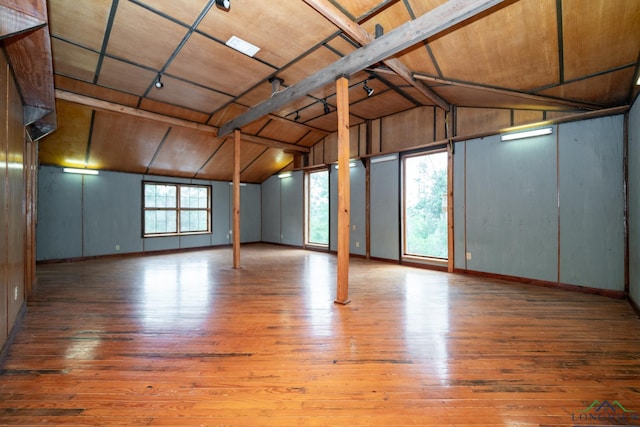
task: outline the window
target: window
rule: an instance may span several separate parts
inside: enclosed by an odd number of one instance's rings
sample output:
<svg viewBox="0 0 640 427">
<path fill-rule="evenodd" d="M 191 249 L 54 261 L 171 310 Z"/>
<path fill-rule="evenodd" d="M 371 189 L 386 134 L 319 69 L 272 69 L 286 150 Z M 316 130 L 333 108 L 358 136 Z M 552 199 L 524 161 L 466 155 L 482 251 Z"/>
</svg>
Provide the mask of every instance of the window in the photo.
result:
<svg viewBox="0 0 640 427">
<path fill-rule="evenodd" d="M 210 187 L 198 185 L 185 185 L 144 182 L 143 221 L 144 237 L 188 234 L 203 233 L 211 232 L 211 225 Z"/>
<path fill-rule="evenodd" d="M 306 243 L 312 245 L 328 246 L 329 242 L 329 174 L 328 170 L 322 170 L 307 173 L 306 212 Z"/>
<path fill-rule="evenodd" d="M 414 256 L 447 259 L 448 253 L 447 177 L 448 153 L 445 151 L 404 157 L 403 168 L 404 176 L 403 185 L 404 192 L 403 205 L 404 256 Z"/>
</svg>

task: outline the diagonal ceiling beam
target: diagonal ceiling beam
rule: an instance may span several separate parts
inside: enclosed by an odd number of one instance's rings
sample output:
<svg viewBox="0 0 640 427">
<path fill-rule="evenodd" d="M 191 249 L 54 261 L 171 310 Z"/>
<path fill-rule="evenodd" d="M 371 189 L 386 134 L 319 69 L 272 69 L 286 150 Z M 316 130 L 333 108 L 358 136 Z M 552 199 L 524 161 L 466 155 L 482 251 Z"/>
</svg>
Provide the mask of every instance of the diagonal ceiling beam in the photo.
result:
<svg viewBox="0 0 640 427">
<path fill-rule="evenodd" d="M 56 98 L 75 103 L 87 106 L 95 110 L 111 112 L 127 115 L 135 117 L 159 122 L 173 126 L 183 127 L 212 134 L 214 137 L 218 135 L 218 128 L 211 126 L 182 119 L 152 112 L 93 98 L 59 89 L 55 89 Z M 310 148 L 276 140 L 255 136 L 242 134 L 242 140 L 267 146 L 272 148 L 281 149 L 290 152 L 297 152 L 306 153 L 310 152 Z"/>
<path fill-rule="evenodd" d="M 219 135 L 223 136 L 270 113 L 311 92 L 320 88 L 342 76 L 349 76 L 430 37 L 440 33 L 503 2 L 505 0 L 451 0 L 414 20 L 408 22 L 335 62 L 314 74 L 274 95 L 243 114 L 223 125 L 219 131 Z"/>
<path fill-rule="evenodd" d="M 345 33 L 361 45 L 367 45 L 376 39 L 357 23 L 353 21 L 335 6 L 327 0 L 303 0 L 309 5 L 339 28 Z M 423 95 L 430 99 L 436 105 L 446 111 L 450 111 L 452 106 L 432 90 L 424 83 L 413 78 L 412 72 L 397 58 L 388 58 L 383 61 L 385 65 L 419 91 Z"/>
</svg>

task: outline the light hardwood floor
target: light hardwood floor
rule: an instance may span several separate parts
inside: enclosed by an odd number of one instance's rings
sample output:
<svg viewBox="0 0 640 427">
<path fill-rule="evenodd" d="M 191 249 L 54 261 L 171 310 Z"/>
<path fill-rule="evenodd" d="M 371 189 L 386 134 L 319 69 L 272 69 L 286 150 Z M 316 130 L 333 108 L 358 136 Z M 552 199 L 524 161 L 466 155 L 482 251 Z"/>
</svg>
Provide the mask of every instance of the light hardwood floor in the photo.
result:
<svg viewBox="0 0 640 427">
<path fill-rule="evenodd" d="M 593 416 L 616 416 L 629 424 L 640 424 L 640 322 L 627 301 L 602 296 L 426 270 L 355 258 L 350 262 L 350 305 L 335 305 L 335 255 L 261 244 L 242 247 L 241 270 L 232 270 L 232 249 L 224 248 L 175 254 L 103 259 L 38 266 L 38 284 L 0 376 L 0 425 L 294 426 L 463 425 L 485 426 L 594 425 Z M 590 405 L 595 401 L 611 403 L 616 410 Z"/>
</svg>

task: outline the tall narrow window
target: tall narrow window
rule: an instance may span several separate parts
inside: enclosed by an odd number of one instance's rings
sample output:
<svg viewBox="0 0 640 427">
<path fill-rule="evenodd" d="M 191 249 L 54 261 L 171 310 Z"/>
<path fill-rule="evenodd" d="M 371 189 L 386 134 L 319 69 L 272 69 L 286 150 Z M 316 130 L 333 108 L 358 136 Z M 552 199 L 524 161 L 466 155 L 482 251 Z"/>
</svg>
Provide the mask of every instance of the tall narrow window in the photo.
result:
<svg viewBox="0 0 640 427">
<path fill-rule="evenodd" d="M 447 259 L 448 255 L 448 239 L 447 190 L 447 152 L 436 152 L 434 153 L 424 154 L 406 157 L 403 164 L 404 178 L 403 186 L 404 190 L 403 204 L 404 212 L 404 222 L 403 226 L 404 234 L 404 256 L 411 256 Z"/>
<path fill-rule="evenodd" d="M 329 242 L 329 174 L 327 170 L 309 172 L 307 175 L 306 232 L 306 243 L 312 245 L 328 246 Z"/>
<path fill-rule="evenodd" d="M 183 234 L 206 233 L 211 231 L 211 225 L 210 186 L 184 185 L 144 182 L 143 217 L 144 223 L 143 228 L 145 237 L 165 235 L 178 235 Z"/>
</svg>

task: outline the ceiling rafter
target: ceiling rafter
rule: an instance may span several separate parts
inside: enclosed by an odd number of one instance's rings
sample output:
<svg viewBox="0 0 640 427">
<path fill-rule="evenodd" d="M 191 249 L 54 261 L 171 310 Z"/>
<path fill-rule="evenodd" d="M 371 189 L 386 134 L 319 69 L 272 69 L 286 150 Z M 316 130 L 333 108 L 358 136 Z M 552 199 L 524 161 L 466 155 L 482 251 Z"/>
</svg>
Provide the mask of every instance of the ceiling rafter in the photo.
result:
<svg viewBox="0 0 640 427">
<path fill-rule="evenodd" d="M 406 23 L 346 56 L 316 73 L 278 93 L 222 126 L 219 131 L 220 135 L 225 135 L 268 114 L 313 91 L 323 87 L 341 76 L 349 76 L 397 53 L 417 43 L 442 32 L 504 2 L 504 0 L 450 0 L 450 1 L 428 12 L 415 20 Z"/>
<path fill-rule="evenodd" d="M 169 125 L 182 127 L 212 134 L 214 137 L 218 136 L 218 128 L 211 126 L 182 119 L 122 105 L 89 97 L 58 89 L 55 89 L 56 98 L 67 101 L 87 106 L 97 110 L 112 112 L 164 123 Z M 242 139 L 248 142 L 251 142 L 287 151 L 309 153 L 309 148 L 262 137 L 243 134 Z"/>
<path fill-rule="evenodd" d="M 310 6 L 360 44 L 365 46 L 376 39 L 357 23 L 352 20 L 331 3 L 327 0 L 303 0 Z M 434 103 L 437 106 L 449 112 L 451 108 L 450 104 L 423 83 L 414 79 L 411 71 L 397 58 L 390 58 L 383 60 L 383 63 Z"/>
</svg>

